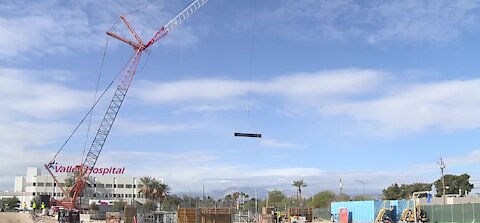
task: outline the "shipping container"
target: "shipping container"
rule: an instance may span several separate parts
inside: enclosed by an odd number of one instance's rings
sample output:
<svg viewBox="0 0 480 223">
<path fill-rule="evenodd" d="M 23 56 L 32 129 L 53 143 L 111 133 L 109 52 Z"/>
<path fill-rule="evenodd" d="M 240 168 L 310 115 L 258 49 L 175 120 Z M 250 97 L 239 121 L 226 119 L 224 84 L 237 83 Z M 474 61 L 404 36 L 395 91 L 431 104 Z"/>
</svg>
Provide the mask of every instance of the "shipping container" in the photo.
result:
<svg viewBox="0 0 480 223">
<path fill-rule="evenodd" d="M 334 217 L 334 218 L 338 223 L 339 211 L 342 208 L 347 208 L 349 213 L 349 217 L 352 223 L 369 223 L 374 222 L 377 216 L 382 208 L 390 209 L 393 210 L 388 212 L 389 217 L 394 221 L 398 221 L 401 215 L 403 210 L 407 204 L 407 200 L 394 200 L 390 201 L 376 200 L 368 200 L 366 201 L 356 201 L 334 202 L 331 203 L 331 213 Z"/>
</svg>

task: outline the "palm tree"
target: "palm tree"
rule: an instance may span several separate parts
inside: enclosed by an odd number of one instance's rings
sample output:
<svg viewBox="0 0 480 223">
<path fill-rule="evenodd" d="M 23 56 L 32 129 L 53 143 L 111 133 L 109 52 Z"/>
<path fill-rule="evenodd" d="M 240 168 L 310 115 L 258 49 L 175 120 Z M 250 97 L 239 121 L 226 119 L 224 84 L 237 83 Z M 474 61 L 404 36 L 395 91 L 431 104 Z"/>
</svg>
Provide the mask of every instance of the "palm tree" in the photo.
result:
<svg viewBox="0 0 480 223">
<path fill-rule="evenodd" d="M 64 186 L 65 186 L 67 190 L 65 191 L 68 191 L 67 194 L 64 194 L 65 197 L 72 197 L 73 195 L 73 191 L 72 191 L 75 184 L 75 180 L 76 181 L 74 177 L 72 176 L 70 177 L 65 178 L 65 181 Z"/>
<path fill-rule="evenodd" d="M 150 177 L 143 177 L 139 179 L 140 181 L 141 187 L 138 192 L 144 194 L 145 198 L 147 199 L 151 197 L 152 190 L 151 186 L 152 178 Z"/>
<path fill-rule="evenodd" d="M 308 185 L 303 181 L 305 180 L 301 179 L 299 180 L 293 181 L 292 186 L 296 187 L 297 189 L 297 199 L 298 201 L 301 197 L 301 189 L 302 187 L 306 187 Z"/>
<path fill-rule="evenodd" d="M 164 198 L 166 196 L 170 193 L 171 189 L 169 186 L 154 178 L 148 177 L 142 177 L 141 179 L 140 177 L 141 188 L 139 189 L 139 193 L 145 194 L 144 195 L 147 200 L 151 200 L 152 202 L 157 201 L 157 207 Z"/>
<path fill-rule="evenodd" d="M 153 199 L 154 200 L 158 200 L 160 203 L 170 192 L 171 188 L 167 185 L 154 178 L 151 182 L 150 186 L 151 190 L 151 195 Z"/>
</svg>

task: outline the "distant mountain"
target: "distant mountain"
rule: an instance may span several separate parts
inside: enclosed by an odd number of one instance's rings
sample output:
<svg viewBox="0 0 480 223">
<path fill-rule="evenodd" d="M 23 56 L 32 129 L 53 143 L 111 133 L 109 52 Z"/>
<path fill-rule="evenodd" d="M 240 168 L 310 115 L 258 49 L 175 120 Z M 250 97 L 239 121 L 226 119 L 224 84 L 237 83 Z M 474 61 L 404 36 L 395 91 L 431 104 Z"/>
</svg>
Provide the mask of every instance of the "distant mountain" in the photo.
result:
<svg viewBox="0 0 480 223">
<path fill-rule="evenodd" d="M 229 187 L 231 188 L 213 190 L 211 191 L 205 191 L 205 197 L 209 197 L 208 196 L 212 197 L 216 199 L 223 198 L 227 195 L 229 194 L 233 194 L 235 192 L 243 192 L 249 195 L 249 198 L 253 198 L 257 197 L 259 199 L 265 199 L 267 195 L 268 191 L 266 188 L 254 187 Z M 179 193 L 174 193 L 178 196 L 189 195 L 189 196 L 202 197 L 202 192 L 177 192 Z M 287 195 L 292 191 L 281 191 L 286 195 Z"/>
</svg>

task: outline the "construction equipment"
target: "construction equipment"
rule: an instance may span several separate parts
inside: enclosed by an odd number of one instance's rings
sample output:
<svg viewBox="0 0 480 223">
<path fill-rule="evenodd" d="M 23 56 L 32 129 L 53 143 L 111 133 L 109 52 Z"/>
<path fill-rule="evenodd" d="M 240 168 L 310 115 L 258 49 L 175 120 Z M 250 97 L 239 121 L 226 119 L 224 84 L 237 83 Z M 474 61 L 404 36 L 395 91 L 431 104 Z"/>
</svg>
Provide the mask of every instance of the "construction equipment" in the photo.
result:
<svg viewBox="0 0 480 223">
<path fill-rule="evenodd" d="M 81 164 L 76 166 L 75 176 L 75 182 L 72 187 L 65 189 L 52 172 L 51 170 L 58 152 L 54 157 L 45 167 L 53 178 L 56 184 L 62 191 L 65 197 L 62 201 L 57 202 L 57 204 L 69 209 L 73 209 L 77 206 L 76 201 L 80 194 L 84 189 L 88 181 L 89 176 L 94 168 L 111 129 L 135 75 L 142 53 L 146 51 L 150 46 L 165 36 L 205 4 L 209 0 L 195 0 L 165 25 L 161 27 L 149 41 L 145 44 L 141 39 L 128 21 L 122 14 L 120 18 L 124 23 L 126 27 L 131 33 L 135 40 L 131 40 L 109 31 L 106 34 L 128 44 L 133 47 L 134 52 L 123 72 L 117 87 L 94 138 L 86 156 Z"/>
<path fill-rule="evenodd" d="M 428 191 L 424 191 L 420 192 L 414 192 L 412 195 L 412 202 L 407 202 L 406 207 L 403 209 L 401 217 L 400 216 L 400 221 L 407 222 L 428 222 L 427 216 L 423 210 L 421 210 L 420 205 L 418 199 L 420 195 L 425 194 L 429 195 L 431 193 Z"/>
<path fill-rule="evenodd" d="M 376 217 L 375 222 L 386 222 L 387 219 L 390 219 L 389 215 L 391 215 L 391 213 L 394 209 L 394 207 L 390 205 L 390 206 L 388 209 L 386 206 L 387 202 L 390 204 L 390 202 L 389 201 L 383 201 L 382 207 L 381 208 L 379 212 Z"/>
</svg>

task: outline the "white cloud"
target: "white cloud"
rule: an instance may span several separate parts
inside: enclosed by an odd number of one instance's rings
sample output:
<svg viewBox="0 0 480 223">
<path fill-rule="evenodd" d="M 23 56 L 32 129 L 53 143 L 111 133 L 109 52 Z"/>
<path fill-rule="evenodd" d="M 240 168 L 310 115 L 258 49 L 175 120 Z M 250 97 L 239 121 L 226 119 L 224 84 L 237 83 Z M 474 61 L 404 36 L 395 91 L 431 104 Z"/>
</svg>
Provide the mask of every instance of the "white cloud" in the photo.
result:
<svg viewBox="0 0 480 223">
<path fill-rule="evenodd" d="M 344 0 L 333 1 L 321 0 L 315 1 L 304 0 L 300 1 L 282 1 L 272 9 L 270 4 L 268 9 L 258 10 L 258 22 L 263 28 L 295 40 L 340 39 L 344 40 L 363 39 L 368 42 L 373 43 L 396 40 L 411 42 L 444 42 L 459 36 L 462 32 L 475 27 L 479 19 L 480 1 L 439 1 L 431 0 L 423 1 L 419 0 L 393 1 L 366 1 Z"/>
<path fill-rule="evenodd" d="M 380 84 L 385 76 L 385 72 L 363 69 L 344 69 L 342 70 L 333 70 L 309 73 L 302 73 L 285 76 L 281 76 L 267 82 L 253 84 L 253 92 L 258 93 L 267 93 L 294 98 L 297 100 L 301 98 L 302 101 L 321 100 L 324 96 L 329 98 L 336 97 L 349 96 L 370 91 Z"/>
<path fill-rule="evenodd" d="M 373 122 L 383 129 L 398 130 L 419 130 L 431 127 L 438 127 L 442 129 L 463 129 L 476 128 L 480 126 L 480 100 L 474 96 L 479 94 L 480 80 L 475 79 L 463 81 L 447 81 L 419 84 L 408 85 L 400 89 L 393 93 L 387 93 L 374 99 L 348 102 L 339 102 L 324 106 L 320 110 L 323 114 L 338 115 L 346 115 L 360 121 Z"/>
<path fill-rule="evenodd" d="M 301 147 L 301 145 L 293 143 L 287 142 L 283 142 L 273 139 L 261 139 L 260 142 L 263 145 L 267 147 L 278 148 L 296 148 Z"/>
<path fill-rule="evenodd" d="M 250 93 L 257 94 L 278 95 L 291 98 L 305 102 L 310 101 L 321 101 L 323 97 L 330 99 L 332 97 L 338 97 L 366 92 L 371 90 L 381 82 L 385 75 L 383 72 L 371 70 L 351 69 L 345 69 L 308 73 L 304 73 L 281 76 L 267 81 L 259 82 L 261 81 L 252 82 L 232 80 L 210 79 L 187 80 L 165 83 L 148 82 L 144 81 L 138 83 L 139 86 L 135 92 L 134 95 L 144 100 L 154 103 L 176 102 L 206 100 L 229 100 L 246 96 Z"/>
<path fill-rule="evenodd" d="M 26 165 L 40 166 L 48 161 L 52 158 L 51 149 L 44 151 L 39 148 L 57 141 L 58 137 L 66 135 L 66 132 L 71 130 L 71 126 L 62 121 L 70 114 L 86 108 L 86 104 L 81 102 L 91 100 L 89 92 L 69 88 L 64 86 L 64 81 L 69 79 L 71 74 L 67 72 L 59 71 L 37 71 L 14 69 L 0 69 L 0 111 L 0 156 L 0 181 L 5 182 L 11 181 L 14 175 L 24 173 Z M 63 159 L 69 159 L 68 156 Z"/>
<path fill-rule="evenodd" d="M 168 102 L 184 101 L 197 100 L 216 100 L 242 96 L 246 95 L 248 91 L 248 83 L 239 81 L 220 80 L 212 79 L 208 79 L 206 80 L 188 80 L 169 83 L 159 83 L 142 81 L 137 84 L 141 86 L 136 89 L 140 89 L 135 92 L 136 96 L 151 102 L 161 102 L 159 103 Z"/>
<path fill-rule="evenodd" d="M 203 128 L 196 124 L 155 124 L 151 122 L 136 122 L 130 121 L 128 122 L 120 122 L 116 123 L 117 128 L 124 133 L 131 135 L 131 134 L 135 135 L 152 134 L 170 132 L 186 131 L 191 130 Z"/>
<path fill-rule="evenodd" d="M 249 93 L 255 99 L 257 107 L 262 105 L 265 96 L 279 99 L 282 104 L 289 105 L 284 109 L 280 109 L 280 114 L 292 117 L 307 115 L 309 108 L 318 111 L 321 115 L 328 116 L 345 117 L 356 120 L 358 124 L 375 128 L 378 132 L 390 133 L 400 131 L 416 131 L 431 128 L 437 128 L 445 130 L 480 128 L 480 100 L 474 96 L 480 94 L 480 80 L 476 79 L 466 80 L 446 80 L 434 82 L 424 82 L 417 80 L 413 83 L 406 83 L 399 79 L 395 80 L 392 75 L 384 71 L 363 69 L 346 69 L 286 75 L 274 78 L 270 80 L 249 82 L 245 81 L 213 79 L 185 80 L 166 83 L 144 82 L 140 83 L 141 87 L 134 93 L 136 97 L 151 103 L 170 103 L 181 106 L 185 103 L 189 104 L 195 102 L 192 106 L 198 108 L 188 110 L 204 112 L 217 111 L 227 108 L 238 107 L 239 100 L 246 100 Z M 271 145 L 275 142 L 264 142 Z M 216 105 L 211 107 L 207 105 Z"/>
<path fill-rule="evenodd" d="M 26 70 L 12 69 L 0 69 L 0 93 L 2 97 L 0 100 L 0 114 L 7 117 L 23 115 L 32 118 L 45 118 L 65 115 L 72 111 L 87 107 L 85 102 L 91 97 L 88 92 L 68 88 L 62 84 L 56 83 L 55 79 L 58 79 L 61 72 L 57 71 L 42 71 L 44 72 Z"/>
<path fill-rule="evenodd" d="M 38 2 L 20 0 L 18 1 L 6 1 L 0 8 L 0 33 L 0 58 L 11 60 L 29 58 L 33 55 L 40 55 L 72 52 L 74 50 L 85 50 L 94 47 L 100 47 L 104 44 L 105 34 L 114 24 L 119 14 L 124 13 L 144 41 L 148 41 L 161 26 L 165 22 L 174 16 L 176 12 L 170 12 L 170 8 L 166 10 L 165 1 L 154 1 L 142 6 L 134 1 L 83 1 L 67 2 L 50 0 Z M 178 32 L 175 39 L 166 38 L 167 41 L 161 41 L 162 45 L 187 47 L 196 44 L 202 32 L 197 32 L 196 28 L 184 24 L 174 32 Z M 115 31 L 129 39 L 133 39 L 121 22 L 116 27 Z"/>
</svg>

